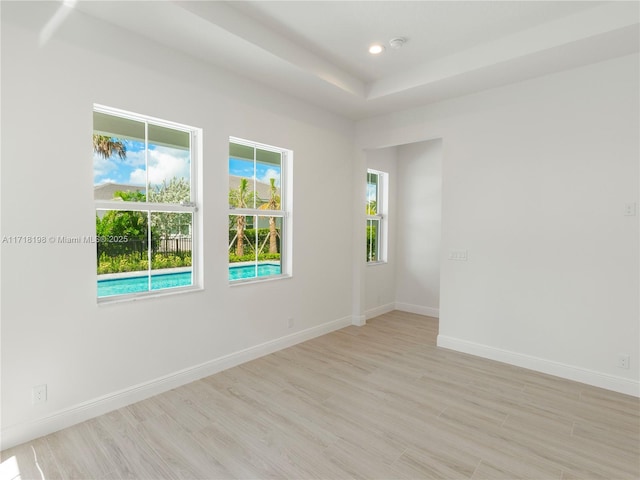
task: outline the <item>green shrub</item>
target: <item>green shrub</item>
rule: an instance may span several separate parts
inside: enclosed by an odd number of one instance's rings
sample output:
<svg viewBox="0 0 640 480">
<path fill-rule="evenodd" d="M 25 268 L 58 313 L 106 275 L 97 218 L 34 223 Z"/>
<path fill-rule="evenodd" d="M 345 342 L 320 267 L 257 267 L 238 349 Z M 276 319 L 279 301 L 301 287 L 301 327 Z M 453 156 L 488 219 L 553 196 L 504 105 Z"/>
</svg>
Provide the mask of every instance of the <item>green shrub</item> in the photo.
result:
<svg viewBox="0 0 640 480">
<path fill-rule="evenodd" d="M 143 271 L 148 269 L 148 262 L 147 258 L 140 258 L 140 254 L 125 254 L 110 256 L 103 252 L 100 257 L 98 262 L 97 273 L 101 274 L 118 273 L 138 271 Z M 187 267 L 192 266 L 192 259 L 190 253 L 186 253 L 178 255 L 174 254 L 161 254 L 159 253 L 152 256 L 152 269 Z"/>
<path fill-rule="evenodd" d="M 246 254 L 241 257 L 236 255 L 232 251 L 229 254 L 229 263 L 246 262 L 250 262 L 255 261 L 255 254 Z M 271 260 L 280 260 L 280 253 L 274 253 L 272 254 L 268 253 L 263 253 L 258 255 L 258 261 Z"/>
<path fill-rule="evenodd" d="M 191 255 L 187 254 L 180 255 L 170 254 L 163 254 L 157 253 L 152 258 L 152 269 L 172 268 L 187 267 L 192 265 Z"/>
</svg>

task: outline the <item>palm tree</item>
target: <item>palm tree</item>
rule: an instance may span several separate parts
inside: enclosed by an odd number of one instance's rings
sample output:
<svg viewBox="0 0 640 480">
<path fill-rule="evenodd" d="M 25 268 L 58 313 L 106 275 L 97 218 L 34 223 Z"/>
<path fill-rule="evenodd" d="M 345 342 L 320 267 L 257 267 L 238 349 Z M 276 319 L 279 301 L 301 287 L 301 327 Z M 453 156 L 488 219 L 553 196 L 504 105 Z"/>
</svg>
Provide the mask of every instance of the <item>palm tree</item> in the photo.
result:
<svg viewBox="0 0 640 480">
<path fill-rule="evenodd" d="M 229 191 L 229 205 L 238 208 L 248 208 L 248 204 L 252 197 L 252 193 L 249 188 L 249 181 L 245 178 L 241 178 L 240 183 L 237 189 Z M 240 257 L 244 255 L 244 233 L 246 222 L 246 218 L 242 215 L 238 215 L 236 218 L 236 234 L 237 238 L 236 243 L 236 255 Z"/>
<path fill-rule="evenodd" d="M 281 207 L 281 198 L 276 187 L 274 178 L 270 178 L 270 198 L 269 202 L 264 204 L 259 207 L 262 210 L 279 210 Z M 269 253 L 278 253 L 277 242 L 277 237 L 276 218 L 272 216 L 269 219 L 269 228 L 270 232 L 269 239 Z"/>
<path fill-rule="evenodd" d="M 103 135 L 93 134 L 93 146 L 94 152 L 105 159 L 110 159 L 115 153 L 121 159 L 126 159 L 126 147 L 123 142 L 112 137 Z"/>
<path fill-rule="evenodd" d="M 367 202 L 366 209 L 366 215 L 370 216 L 374 216 L 377 215 L 377 204 L 376 200 L 370 200 Z"/>
<path fill-rule="evenodd" d="M 376 239 L 378 231 L 377 227 L 380 222 L 369 218 L 367 220 L 366 234 L 367 236 L 367 262 L 376 260 L 377 256 L 377 246 Z M 377 216 L 377 200 L 369 200 L 366 205 L 366 213 L 367 217 L 373 217 Z"/>
</svg>

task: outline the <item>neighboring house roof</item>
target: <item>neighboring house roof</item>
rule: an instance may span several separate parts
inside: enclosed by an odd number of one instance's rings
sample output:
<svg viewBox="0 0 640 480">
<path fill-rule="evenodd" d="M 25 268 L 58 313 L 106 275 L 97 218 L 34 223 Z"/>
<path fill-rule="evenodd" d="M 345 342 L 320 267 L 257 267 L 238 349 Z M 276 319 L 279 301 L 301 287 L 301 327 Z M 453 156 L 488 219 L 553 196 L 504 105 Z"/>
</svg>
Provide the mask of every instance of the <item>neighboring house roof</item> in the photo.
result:
<svg viewBox="0 0 640 480">
<path fill-rule="evenodd" d="M 145 188 L 144 186 L 107 182 L 102 184 L 94 186 L 94 200 L 113 200 L 114 198 L 115 192 L 119 191 L 130 192 L 144 192 Z"/>
<path fill-rule="evenodd" d="M 261 200 L 268 201 L 270 197 L 270 184 L 258 181 L 256 183 L 256 190 L 258 195 Z M 241 178 L 244 178 L 239 176 L 229 175 L 229 190 L 235 190 L 239 187 Z M 250 189 L 253 190 L 252 183 L 250 179 Z M 279 195 L 280 193 L 280 188 L 276 188 Z"/>
</svg>

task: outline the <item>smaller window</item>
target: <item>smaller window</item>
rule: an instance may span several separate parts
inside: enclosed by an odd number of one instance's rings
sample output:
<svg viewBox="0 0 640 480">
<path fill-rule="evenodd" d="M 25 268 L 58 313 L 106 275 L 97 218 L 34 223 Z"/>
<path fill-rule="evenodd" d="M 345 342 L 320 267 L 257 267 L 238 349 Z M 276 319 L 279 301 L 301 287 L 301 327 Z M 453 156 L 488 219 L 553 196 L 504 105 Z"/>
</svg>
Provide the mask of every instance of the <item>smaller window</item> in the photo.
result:
<svg viewBox="0 0 640 480">
<path fill-rule="evenodd" d="M 291 260 L 288 254 L 290 250 L 290 215 L 291 197 L 286 183 L 290 180 L 290 151 L 235 138 L 231 138 L 229 148 L 229 203 L 228 207 L 229 229 L 228 257 L 229 261 L 229 281 L 233 283 L 250 280 L 257 280 L 291 275 Z"/>
<path fill-rule="evenodd" d="M 386 173 L 368 169 L 367 174 L 366 205 L 366 259 L 367 263 L 374 263 L 386 261 L 386 244 L 384 243 L 386 239 L 386 220 L 384 214 L 386 210 Z"/>
</svg>

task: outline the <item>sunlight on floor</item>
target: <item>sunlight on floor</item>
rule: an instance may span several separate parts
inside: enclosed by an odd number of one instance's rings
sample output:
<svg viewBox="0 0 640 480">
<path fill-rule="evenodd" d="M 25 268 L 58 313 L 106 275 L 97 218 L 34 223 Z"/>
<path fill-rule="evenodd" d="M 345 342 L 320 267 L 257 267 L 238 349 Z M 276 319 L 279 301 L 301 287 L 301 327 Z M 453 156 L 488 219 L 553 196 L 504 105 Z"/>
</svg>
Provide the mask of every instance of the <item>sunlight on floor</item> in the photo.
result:
<svg viewBox="0 0 640 480">
<path fill-rule="evenodd" d="M 22 476 L 18 460 L 15 455 L 6 459 L 0 463 L 0 480 L 21 480 Z M 40 467 L 34 446 L 30 446 L 33 456 L 33 465 L 37 470 L 40 480 L 46 480 L 44 473 Z M 38 476 L 32 472 L 33 478 L 37 480 Z M 23 457 L 21 460 L 27 461 Z M 28 467 L 26 471 L 29 471 Z"/>
<path fill-rule="evenodd" d="M 16 458 L 17 457 L 13 456 L 0 463 L 0 480 L 20 480 L 21 478 Z"/>
</svg>

